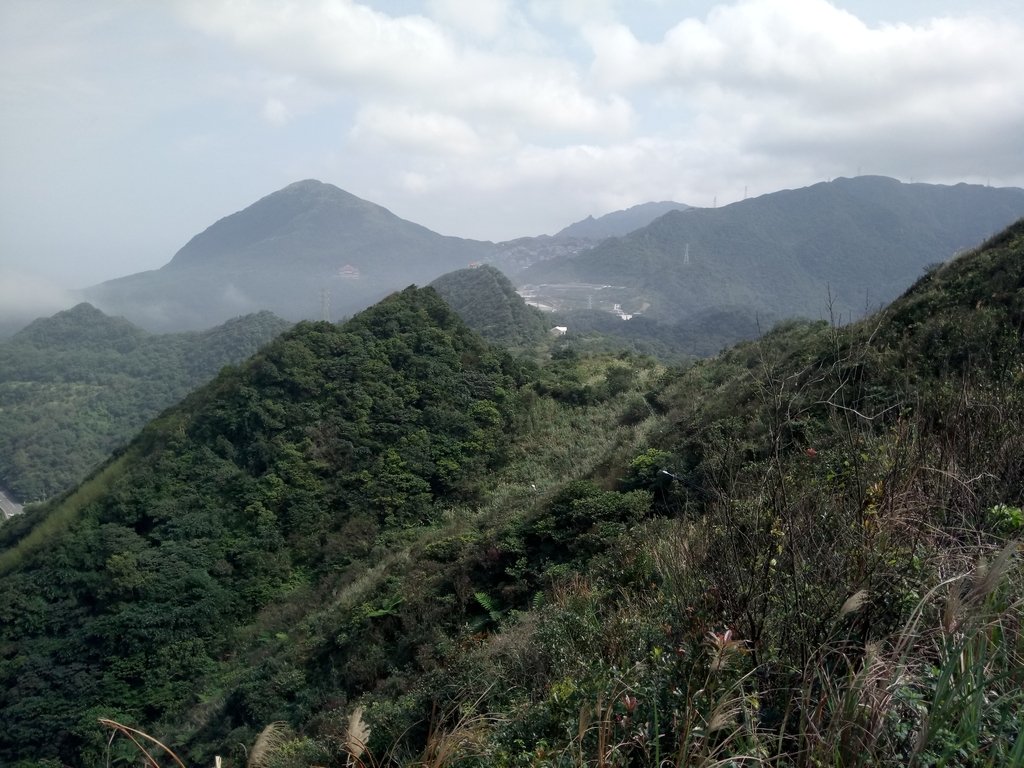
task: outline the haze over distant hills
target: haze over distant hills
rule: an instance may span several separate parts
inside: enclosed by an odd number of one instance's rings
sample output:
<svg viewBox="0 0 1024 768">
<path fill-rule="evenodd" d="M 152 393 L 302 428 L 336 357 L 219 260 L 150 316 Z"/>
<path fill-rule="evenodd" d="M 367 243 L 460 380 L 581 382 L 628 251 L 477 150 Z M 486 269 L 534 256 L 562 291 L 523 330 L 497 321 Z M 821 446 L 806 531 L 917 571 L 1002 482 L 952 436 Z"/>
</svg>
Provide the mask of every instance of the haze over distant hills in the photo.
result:
<svg viewBox="0 0 1024 768">
<path fill-rule="evenodd" d="M 203 329 L 245 312 L 268 310 L 290 320 L 344 317 L 411 283 L 423 284 L 473 263 L 492 263 L 520 284 L 581 283 L 614 286 L 581 306 L 644 314 L 657 321 L 706 324 L 707 317 L 731 317 L 730 326 L 755 329 L 789 316 L 822 317 L 831 312 L 848 320 L 893 298 L 919 275 L 923 266 L 971 246 L 1024 214 L 1024 189 L 906 184 L 885 177 L 857 177 L 774 193 L 715 209 L 688 208 L 676 202 L 650 203 L 575 223 L 556 234 L 495 244 L 440 235 L 331 185 L 311 180 L 294 183 L 219 221 L 188 242 L 165 267 L 109 281 L 83 291 L 85 298 L 111 314 L 121 315 L 152 331 Z"/>
<path fill-rule="evenodd" d="M 426 283 L 439 275 L 478 260 L 493 251 L 493 244 L 442 236 L 331 185 L 312 180 L 298 181 L 219 221 L 189 241 L 165 267 L 102 283 L 84 291 L 86 298 L 111 314 L 121 314 L 150 330 L 177 330 L 206 328 L 244 312 L 269 310 L 289 320 L 320 318 L 325 313 L 335 318 L 358 311 L 394 290 L 412 283 Z"/>
<path fill-rule="evenodd" d="M 291 320 L 346 316 L 411 283 L 424 284 L 445 273 L 482 261 L 493 262 L 510 272 L 540 261 L 581 252 L 606 236 L 624 234 L 670 210 L 686 207 L 676 203 L 649 203 L 573 224 L 554 237 L 529 237 L 498 244 L 441 235 L 399 217 L 384 208 L 317 180 L 298 181 L 219 221 L 191 239 L 164 267 L 108 281 L 83 291 L 84 298 L 112 314 L 123 315 L 147 329 L 161 332 L 206 328 L 238 314 L 266 309 Z"/>
<path fill-rule="evenodd" d="M 655 319 L 676 323 L 725 311 L 749 319 L 760 317 L 765 328 L 772 321 L 791 316 L 829 317 L 829 295 L 833 315 L 848 320 L 893 299 L 920 275 L 923 267 L 974 245 L 1024 215 L 1024 190 L 961 184 L 954 186 L 906 184 L 884 177 L 857 177 L 774 193 L 719 208 L 670 212 L 624 237 L 606 240 L 589 251 L 536 264 L 517 276 L 520 283 L 583 283 L 606 285 L 607 300 L 620 303 L 625 312 L 641 312 Z"/>
</svg>

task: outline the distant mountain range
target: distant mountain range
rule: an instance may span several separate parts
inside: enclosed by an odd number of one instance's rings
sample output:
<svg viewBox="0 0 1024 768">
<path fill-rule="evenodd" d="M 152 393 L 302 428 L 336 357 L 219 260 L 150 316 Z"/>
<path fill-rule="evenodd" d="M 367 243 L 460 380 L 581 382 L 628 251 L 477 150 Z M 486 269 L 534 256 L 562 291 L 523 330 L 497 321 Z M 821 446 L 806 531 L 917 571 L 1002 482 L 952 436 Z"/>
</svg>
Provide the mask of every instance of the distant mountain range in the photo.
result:
<svg viewBox="0 0 1024 768">
<path fill-rule="evenodd" d="M 691 206 L 671 201 L 640 203 L 625 210 L 615 211 L 596 218 L 589 216 L 564 228 L 556 234 L 554 238 L 584 238 L 596 240 L 622 236 L 647 225 L 670 211 L 685 210 Z"/>
<path fill-rule="evenodd" d="M 294 183 L 219 221 L 188 242 L 163 268 L 112 280 L 85 290 L 83 297 L 110 314 L 122 315 L 148 330 L 162 332 L 207 328 L 243 313 L 267 309 L 288 320 L 343 318 L 410 284 L 426 284 L 447 272 L 486 262 L 502 270 L 518 284 L 582 284 L 551 303 L 559 309 L 586 308 L 635 314 L 698 331 L 712 318 L 725 318 L 728 328 L 764 329 L 780 318 L 799 316 L 851 319 L 894 298 L 918 276 L 925 265 L 970 246 L 1024 215 L 1024 189 L 906 184 L 883 177 L 858 177 L 778 192 L 715 209 L 690 208 L 675 202 L 649 203 L 572 224 L 557 234 L 496 243 L 442 236 L 331 185 L 312 180 Z M 545 304 L 543 290 L 534 297 Z"/>
<path fill-rule="evenodd" d="M 705 322 L 708 313 L 736 315 L 744 326 L 766 328 L 777 319 L 796 316 L 850 320 L 895 298 L 917 278 L 927 264 L 950 257 L 1024 216 L 1024 189 L 959 184 L 955 186 L 904 184 L 886 177 L 857 177 L 769 194 L 720 208 L 673 211 L 620 238 L 608 239 L 588 251 L 535 264 L 516 276 L 520 284 L 583 283 L 604 303 L 618 303 L 623 311 L 670 323 Z"/>
<path fill-rule="evenodd" d="M 424 284 L 442 274 L 493 254 L 494 244 L 442 236 L 329 184 L 308 180 L 294 183 L 221 220 L 190 240 L 163 268 L 112 280 L 85 290 L 86 298 L 109 313 L 123 315 L 148 329 L 162 331 L 206 328 L 247 311 L 269 310 L 289 320 L 342 317 L 357 312 L 396 289 L 414 283 Z"/>
<path fill-rule="evenodd" d="M 554 237 L 529 237 L 498 244 L 440 235 L 331 185 L 312 180 L 296 182 L 219 221 L 190 240 L 163 268 L 115 279 L 84 290 L 83 297 L 109 313 L 123 316 L 151 331 L 164 332 L 207 328 L 242 313 L 268 310 L 290 320 L 345 317 L 412 283 L 425 284 L 445 273 L 477 263 L 492 262 L 509 273 L 547 259 L 579 253 L 594 246 L 602 237 L 624 234 L 669 210 L 684 207 L 676 203 L 650 203 L 573 224 Z"/>
</svg>

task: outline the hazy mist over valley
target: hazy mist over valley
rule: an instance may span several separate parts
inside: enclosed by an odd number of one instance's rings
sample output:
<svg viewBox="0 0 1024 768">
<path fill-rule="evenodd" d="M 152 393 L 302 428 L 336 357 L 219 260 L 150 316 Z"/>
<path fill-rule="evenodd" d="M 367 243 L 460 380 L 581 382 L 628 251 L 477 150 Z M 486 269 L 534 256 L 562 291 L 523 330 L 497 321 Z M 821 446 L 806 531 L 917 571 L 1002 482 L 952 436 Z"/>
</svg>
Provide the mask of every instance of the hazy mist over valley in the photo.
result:
<svg viewBox="0 0 1024 768">
<path fill-rule="evenodd" d="M 4 0 L 0 23 L 0 766 L 199 768 L 561 768 L 767 766 L 774 768 L 1024 765 L 1024 199 L 1024 5 L 1003 0 L 171 0 Z"/>
</svg>

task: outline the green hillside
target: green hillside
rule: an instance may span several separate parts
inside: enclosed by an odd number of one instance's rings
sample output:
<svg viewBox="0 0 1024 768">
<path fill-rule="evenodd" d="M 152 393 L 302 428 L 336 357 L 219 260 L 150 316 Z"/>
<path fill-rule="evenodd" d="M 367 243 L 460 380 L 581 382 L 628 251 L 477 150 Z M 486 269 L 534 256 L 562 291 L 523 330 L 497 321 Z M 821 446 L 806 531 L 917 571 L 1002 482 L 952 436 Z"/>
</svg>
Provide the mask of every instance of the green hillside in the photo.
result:
<svg viewBox="0 0 1024 768">
<path fill-rule="evenodd" d="M 158 413 L 213 377 L 222 366 L 242 361 L 290 325 L 268 312 L 237 318 L 207 332 L 170 335 L 151 335 L 123 319 L 107 316 L 87 303 L 36 321 L 0 345 L 0 485 L 22 500 L 39 500 L 73 487 Z"/>
<path fill-rule="evenodd" d="M 489 342 L 509 347 L 521 347 L 535 344 L 544 338 L 547 328 L 544 316 L 537 310 L 528 306 L 516 292 L 512 282 L 499 270 L 486 264 L 475 268 L 465 269 L 446 274 L 430 284 L 465 322 L 472 329 Z"/>
<path fill-rule="evenodd" d="M 976 250 L 929 272 L 887 310 L 850 326 L 797 320 L 685 370 L 665 370 L 638 359 L 561 352 L 539 368 L 487 347 L 431 290 L 407 289 L 342 325 L 302 324 L 151 423 L 123 454 L 62 501 L 0 526 L 0 763 L 58 759 L 69 765 L 138 764 L 140 752 L 129 740 L 97 724 L 100 717 L 141 729 L 175 748 L 187 765 L 243 766 L 254 757 L 271 766 L 837 766 L 1020 765 L 1024 756 L 1024 584 L 1020 551 L 1024 511 L 1024 220 Z"/>
<path fill-rule="evenodd" d="M 677 323 L 660 322 L 640 314 L 624 322 L 619 316 L 606 311 L 580 309 L 553 313 L 548 321 L 553 325 L 565 326 L 569 331 L 563 339 L 565 344 L 587 351 L 611 351 L 623 349 L 652 356 L 666 363 L 682 363 L 693 358 L 708 357 L 721 351 L 740 339 L 755 338 L 771 327 L 771 322 L 748 314 L 739 307 L 719 307 L 698 312 Z"/>
<path fill-rule="evenodd" d="M 853 320 L 891 301 L 920 275 L 924 267 L 967 249 L 1024 215 L 1024 190 L 961 184 L 954 186 L 904 184 L 884 177 L 857 177 L 764 195 L 720 208 L 670 212 L 640 230 L 607 241 L 574 257 L 553 259 L 535 265 L 517 277 L 519 284 L 579 282 L 620 287 L 608 292 L 628 312 L 641 312 L 657 321 L 684 326 L 702 323 L 704 313 L 728 311 L 738 316 L 734 324 L 766 328 L 778 320 L 793 317 Z"/>
</svg>

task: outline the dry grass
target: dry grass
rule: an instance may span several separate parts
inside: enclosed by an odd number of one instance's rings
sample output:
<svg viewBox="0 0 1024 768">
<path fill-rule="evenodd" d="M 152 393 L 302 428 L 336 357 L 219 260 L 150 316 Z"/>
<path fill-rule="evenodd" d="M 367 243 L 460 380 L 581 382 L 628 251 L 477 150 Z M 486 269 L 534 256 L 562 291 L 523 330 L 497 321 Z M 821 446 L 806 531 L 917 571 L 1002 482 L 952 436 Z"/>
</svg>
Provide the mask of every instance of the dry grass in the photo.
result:
<svg viewBox="0 0 1024 768">
<path fill-rule="evenodd" d="M 359 706 L 354 709 L 349 718 L 344 739 L 344 749 L 347 754 L 347 766 L 362 766 L 361 758 L 366 751 L 371 731 L 370 727 L 363 718 L 364 707 Z"/>
<path fill-rule="evenodd" d="M 99 723 L 106 728 L 112 729 L 108 745 L 108 749 L 118 735 L 122 735 L 131 741 L 137 749 L 147 768 L 160 768 L 160 764 L 146 746 L 147 743 L 158 748 L 180 768 L 185 768 L 184 764 L 170 748 L 152 736 L 140 730 L 125 725 L 110 719 L 100 718 Z"/>
<path fill-rule="evenodd" d="M 269 768 L 274 758 L 281 749 L 292 737 L 291 731 L 286 723 L 279 721 L 269 724 L 262 730 L 250 750 L 246 768 Z"/>
</svg>

